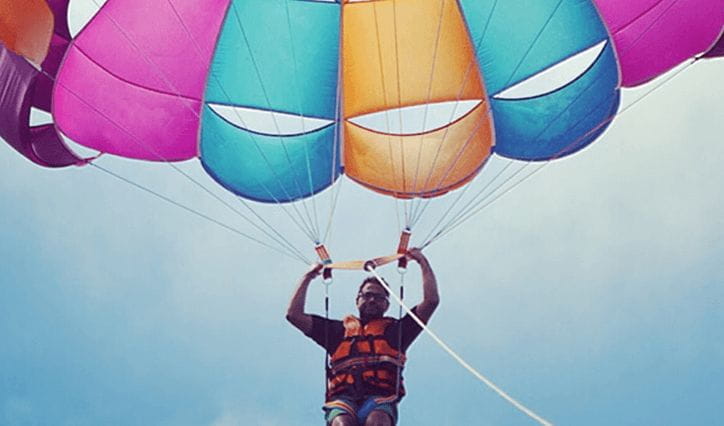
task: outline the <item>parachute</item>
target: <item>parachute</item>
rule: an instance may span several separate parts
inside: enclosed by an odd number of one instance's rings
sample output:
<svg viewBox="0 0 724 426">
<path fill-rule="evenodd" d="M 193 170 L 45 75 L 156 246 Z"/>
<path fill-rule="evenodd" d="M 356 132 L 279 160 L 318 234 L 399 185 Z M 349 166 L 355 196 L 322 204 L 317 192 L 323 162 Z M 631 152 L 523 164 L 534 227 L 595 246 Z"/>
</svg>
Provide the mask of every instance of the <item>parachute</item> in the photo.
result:
<svg viewBox="0 0 724 426">
<path fill-rule="evenodd" d="M 41 0 L 21 9 L 13 1 L 1 2 L 6 24 L 2 25 L 3 73 L 20 72 L 17 55 L 40 67 L 44 78 L 54 77 L 51 96 L 56 130 L 76 142 L 103 153 L 151 161 L 180 161 L 197 157 L 210 175 L 227 189 L 245 198 L 265 202 L 290 202 L 318 194 L 343 174 L 372 190 L 400 198 L 439 196 L 468 182 L 480 171 L 491 153 L 523 160 L 546 160 L 571 154 L 598 138 L 618 108 L 620 87 L 646 82 L 695 54 L 706 52 L 720 35 L 723 17 L 716 1 L 528 1 L 526 5 L 489 1 L 366 1 L 212 0 L 200 11 L 194 2 L 175 0 L 149 2 L 109 0 L 76 38 L 70 40 L 66 24 L 67 2 L 54 1 L 51 8 Z M 13 127 L 10 104 L 29 97 L 20 93 L 3 95 L 3 136 Z M 34 94 L 33 99 L 48 108 L 48 95 Z M 33 161 L 42 162 L 26 149 L 17 148 Z"/>
<path fill-rule="evenodd" d="M 618 109 L 620 87 L 642 84 L 712 46 L 720 35 L 723 17 L 717 1 L 527 1 L 523 4 L 493 1 L 392 0 L 386 1 L 212 0 L 200 10 L 194 1 L 108 1 L 73 40 L 66 25 L 68 2 L 34 0 L 22 9 L 10 0 L 3 0 L 2 71 L 13 90 L 2 97 L 2 136 L 28 159 L 47 167 L 84 163 L 57 140 L 58 133 L 102 153 L 143 160 L 168 162 L 199 158 L 204 169 L 223 187 L 244 198 L 264 202 L 286 203 L 314 196 L 334 183 L 342 174 L 372 190 L 399 198 L 436 197 L 468 183 L 479 173 L 492 153 L 520 160 L 544 161 L 572 154 L 599 138 Z M 49 111 L 51 102 L 55 128 L 28 131 L 24 109 L 31 105 Z"/>
</svg>

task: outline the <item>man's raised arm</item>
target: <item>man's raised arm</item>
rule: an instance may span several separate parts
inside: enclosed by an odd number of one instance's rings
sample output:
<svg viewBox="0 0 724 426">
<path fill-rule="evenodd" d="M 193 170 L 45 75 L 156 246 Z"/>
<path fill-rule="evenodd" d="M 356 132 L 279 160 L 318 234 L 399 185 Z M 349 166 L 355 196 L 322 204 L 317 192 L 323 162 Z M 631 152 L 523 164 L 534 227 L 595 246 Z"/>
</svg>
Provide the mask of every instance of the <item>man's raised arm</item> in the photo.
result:
<svg viewBox="0 0 724 426">
<path fill-rule="evenodd" d="M 428 322 L 437 307 L 439 303 L 439 296 L 436 278 L 429 262 L 420 249 L 416 248 L 412 248 L 407 252 L 407 257 L 417 262 L 420 266 L 422 274 L 423 295 L 423 299 L 421 303 L 416 306 L 416 314 L 424 323 Z"/>
<path fill-rule="evenodd" d="M 312 317 L 305 313 L 305 304 L 308 287 L 312 280 L 318 276 L 322 269 L 323 265 L 319 264 L 315 264 L 305 273 L 299 282 L 294 294 L 290 302 L 287 312 L 286 319 L 303 333 L 308 334 L 312 328 Z"/>
</svg>

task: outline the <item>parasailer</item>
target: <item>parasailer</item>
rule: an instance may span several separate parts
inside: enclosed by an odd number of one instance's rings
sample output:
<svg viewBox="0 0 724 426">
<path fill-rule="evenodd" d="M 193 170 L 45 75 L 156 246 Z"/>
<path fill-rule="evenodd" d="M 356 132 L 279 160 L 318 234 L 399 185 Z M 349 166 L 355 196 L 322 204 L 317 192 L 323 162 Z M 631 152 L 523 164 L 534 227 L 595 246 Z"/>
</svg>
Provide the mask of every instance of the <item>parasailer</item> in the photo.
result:
<svg viewBox="0 0 724 426">
<path fill-rule="evenodd" d="M 426 324 L 439 304 L 439 297 L 436 278 L 428 260 L 419 249 L 413 248 L 406 253 L 406 257 L 418 263 L 422 273 L 423 300 L 412 309 L 412 313 L 398 319 L 383 316 L 390 306 L 388 286 L 374 276 L 367 277 L 359 287 L 356 299 L 359 317 L 350 315 L 340 321 L 306 313 L 305 308 L 306 294 L 311 281 L 321 273 L 323 264 L 316 264 L 302 277 L 292 298 L 287 313 L 287 320 L 326 350 L 328 355 L 326 403 L 323 407 L 327 424 L 333 426 L 348 426 L 363 425 L 390 426 L 396 424 L 398 403 L 405 394 L 402 372 L 405 364 L 407 350 L 423 329 L 412 319 L 413 315 Z"/>
</svg>

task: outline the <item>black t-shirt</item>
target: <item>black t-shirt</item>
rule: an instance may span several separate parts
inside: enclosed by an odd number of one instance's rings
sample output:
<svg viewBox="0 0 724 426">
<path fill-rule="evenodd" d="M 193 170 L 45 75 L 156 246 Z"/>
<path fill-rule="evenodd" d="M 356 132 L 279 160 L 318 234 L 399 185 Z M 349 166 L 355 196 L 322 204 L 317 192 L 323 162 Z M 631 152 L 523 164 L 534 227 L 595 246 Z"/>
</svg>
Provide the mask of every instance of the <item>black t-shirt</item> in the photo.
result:
<svg viewBox="0 0 724 426">
<path fill-rule="evenodd" d="M 344 337 L 344 326 L 342 321 L 327 319 L 316 315 L 312 315 L 313 322 L 311 331 L 305 335 L 312 339 L 330 353 L 334 352 L 342 341 Z M 394 323 L 386 328 L 384 337 L 393 348 L 404 353 L 421 332 L 422 328 L 408 314 L 399 320 L 394 319 Z M 416 313 L 416 308 L 411 309 Z"/>
</svg>

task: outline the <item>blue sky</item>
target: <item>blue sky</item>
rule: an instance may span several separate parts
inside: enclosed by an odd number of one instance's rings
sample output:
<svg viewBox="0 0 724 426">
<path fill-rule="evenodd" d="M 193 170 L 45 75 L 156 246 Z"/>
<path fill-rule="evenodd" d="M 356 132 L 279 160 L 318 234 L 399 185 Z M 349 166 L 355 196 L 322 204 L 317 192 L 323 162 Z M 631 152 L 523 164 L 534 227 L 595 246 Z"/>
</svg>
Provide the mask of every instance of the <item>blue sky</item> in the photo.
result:
<svg viewBox="0 0 724 426">
<path fill-rule="evenodd" d="M 552 422 L 563 425 L 717 425 L 724 382 L 724 220 L 722 120 L 724 89 L 720 82 L 724 61 L 697 63 L 618 118 L 601 140 L 574 156 L 551 164 L 426 251 L 439 277 L 442 303 L 431 325 L 454 349 L 512 395 Z M 323 352 L 283 320 L 288 298 L 305 267 L 88 167 L 51 171 L 31 165 L 8 147 L 0 147 L 0 206 L 0 401 L 0 425 L 251 425 L 274 426 L 320 424 L 323 393 Z M 409 394 L 401 405 L 401 425 L 518 425 L 535 424 L 466 373 L 424 335 L 412 347 L 406 376 Z M 329 247 L 336 259 L 365 258 L 389 252 L 397 242 L 394 203 L 344 180 Z M 167 166 L 104 157 L 100 164 L 242 229 L 246 226 Z M 334 317 L 353 310 L 353 295 L 362 273 L 339 273 L 331 288 Z M 279 212 L 267 212 L 280 230 L 312 257 L 311 248 Z M 419 274 L 414 270 L 405 277 L 407 301 L 419 300 Z M 322 307 L 322 284 L 317 282 L 310 291 L 308 307 L 318 313 Z M 182 168 L 210 183 L 196 162 L 185 162 Z M 381 270 L 394 284 L 398 279 L 394 268 Z M 646 89 L 626 93 L 625 103 L 642 95 Z"/>
</svg>

